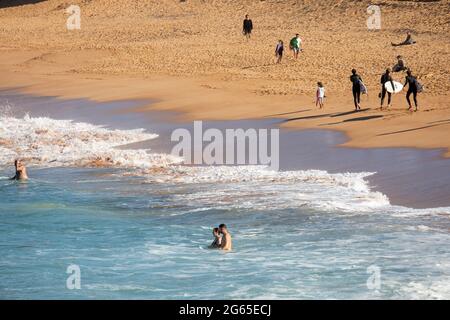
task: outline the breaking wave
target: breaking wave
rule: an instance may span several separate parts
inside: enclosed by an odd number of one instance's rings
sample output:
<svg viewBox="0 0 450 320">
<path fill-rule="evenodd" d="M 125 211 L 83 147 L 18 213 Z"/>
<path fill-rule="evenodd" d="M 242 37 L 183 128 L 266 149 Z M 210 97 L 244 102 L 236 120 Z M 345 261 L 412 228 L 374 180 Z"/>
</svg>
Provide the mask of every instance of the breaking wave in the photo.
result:
<svg viewBox="0 0 450 320">
<path fill-rule="evenodd" d="M 0 116 L 0 166 L 10 165 L 14 158 L 20 157 L 30 164 L 44 166 L 106 166 L 130 168 L 130 167 L 149 168 L 155 166 L 164 166 L 181 162 L 179 158 L 164 154 L 149 153 L 147 149 L 133 149 L 117 148 L 133 143 L 158 138 L 156 134 L 146 133 L 144 129 L 126 130 L 112 130 L 99 126 L 67 120 L 56 120 L 45 117 L 31 117 L 27 115 L 21 119 L 8 116 Z"/>
<path fill-rule="evenodd" d="M 379 212 L 384 208 L 400 216 L 411 214 L 411 209 L 391 206 L 388 197 L 381 193 L 371 190 L 366 178 L 374 173 L 369 172 L 332 174 L 321 170 L 292 171 L 278 172 L 263 166 L 182 166 L 182 159 L 168 154 L 151 153 L 149 149 L 134 149 L 126 145 L 157 138 L 157 134 L 147 133 L 145 129 L 123 130 L 115 130 L 86 123 L 40 117 L 31 117 L 27 115 L 20 119 L 6 115 L 0 117 L 0 166 L 11 166 L 13 159 L 19 157 L 31 165 L 46 167 L 68 166 L 77 167 L 108 167 L 132 169 L 120 174 L 144 176 L 145 183 L 159 183 L 183 185 L 193 184 L 209 186 L 192 192 L 173 193 L 173 201 L 180 201 L 194 208 L 205 210 L 209 208 L 225 209 L 230 207 L 243 209 L 284 208 L 307 207 L 320 210 L 338 210 L 342 212 Z M 425 211 L 413 210 L 417 214 L 430 214 L 430 208 Z M 448 214 L 449 210 L 445 209 L 432 209 L 439 213 Z"/>
</svg>

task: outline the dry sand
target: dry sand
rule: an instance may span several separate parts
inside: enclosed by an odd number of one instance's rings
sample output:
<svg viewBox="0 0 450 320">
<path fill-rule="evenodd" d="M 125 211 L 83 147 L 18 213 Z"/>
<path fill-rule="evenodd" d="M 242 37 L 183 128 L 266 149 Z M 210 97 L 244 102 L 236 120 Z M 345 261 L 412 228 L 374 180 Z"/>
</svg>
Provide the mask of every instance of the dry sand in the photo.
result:
<svg viewBox="0 0 450 320">
<path fill-rule="evenodd" d="M 268 117 L 286 117 L 285 127 L 334 129 L 345 131 L 350 139 L 345 146 L 364 147 L 395 147 L 446 148 L 445 156 L 450 156 L 450 102 L 449 98 L 450 0 L 432 1 L 372 1 L 382 7 L 382 30 L 372 32 L 366 28 L 366 9 L 371 1 L 327 1 L 306 0 L 226 1 L 177 0 L 141 1 L 76 0 L 70 1 L 0 0 L 0 87 L 19 88 L 24 92 L 59 96 L 67 98 L 85 97 L 100 101 L 136 98 L 152 98 L 157 102 L 138 111 L 145 111 L 148 107 L 182 112 L 184 119 L 234 119 Z M 419 95 L 420 113 L 407 113 L 404 93 L 395 96 L 392 110 L 378 111 L 379 79 L 383 70 L 393 65 L 397 54 L 403 55 L 407 63 L 425 86 L 427 91 Z M 286 45 L 296 31 L 304 38 L 304 51 L 297 62 L 292 59 L 287 49 L 282 65 L 274 64 L 274 49 L 278 39 L 283 39 Z M 369 97 L 362 97 L 364 112 L 352 113 L 351 83 L 348 79 L 352 67 L 358 69 L 369 88 Z M 65 9 L 74 3 L 81 7 L 81 30 L 67 30 Z M 325 110 L 317 110 L 313 103 L 316 81 L 323 81 L 328 92 Z M 242 17 L 248 12 L 255 25 L 252 40 L 246 41 L 241 33 Z M 403 40 L 408 29 L 419 43 L 413 46 L 393 47 L 389 43 Z M 396 79 L 402 80 L 405 74 L 395 74 Z"/>
</svg>

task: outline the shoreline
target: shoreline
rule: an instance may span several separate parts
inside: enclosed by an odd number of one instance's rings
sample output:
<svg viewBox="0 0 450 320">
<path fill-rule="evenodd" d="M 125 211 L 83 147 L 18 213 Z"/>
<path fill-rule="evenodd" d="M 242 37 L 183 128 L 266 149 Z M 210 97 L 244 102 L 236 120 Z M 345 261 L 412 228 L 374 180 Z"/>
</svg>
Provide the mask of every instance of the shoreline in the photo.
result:
<svg viewBox="0 0 450 320">
<path fill-rule="evenodd" d="M 450 168 L 450 161 L 439 157 L 441 150 L 420 150 L 409 148 L 350 148 L 343 146 L 348 139 L 344 134 L 326 129 L 313 129 L 295 130 L 287 128 L 280 128 L 280 162 L 282 171 L 313 170 L 324 170 L 330 173 L 357 172 L 378 172 L 367 179 L 372 190 L 381 192 L 388 196 L 392 205 L 399 205 L 418 209 L 450 206 L 448 195 L 450 193 L 448 180 L 445 174 Z M 105 125 L 114 129 L 129 129 L 144 128 L 150 133 L 158 133 L 160 138 L 133 144 L 133 148 L 150 148 L 157 153 L 171 153 L 170 131 L 176 128 L 192 129 L 192 122 L 181 121 L 178 115 L 168 111 L 150 111 L 145 113 L 145 117 L 131 111 L 140 105 L 150 103 L 146 101 L 121 101 L 101 103 L 84 99 L 64 100 L 57 97 L 32 96 L 11 91 L 8 98 L 13 102 L 16 96 L 24 101 L 16 110 L 18 114 L 28 111 L 31 116 L 49 115 L 56 119 L 68 119 L 100 125 Z M 204 126 L 222 129 L 229 128 L 277 128 L 281 120 L 272 118 L 263 120 L 215 121 L 206 121 Z M 9 95 L 3 90 L 3 97 Z M 128 117 L 123 122 L 124 115 Z"/>
<path fill-rule="evenodd" d="M 177 114 L 176 121 L 211 120 L 232 120 L 278 118 L 284 119 L 280 127 L 291 129 L 327 129 L 343 133 L 348 139 L 342 146 L 352 148 L 396 148 L 441 149 L 443 158 L 450 158 L 450 141 L 442 138 L 447 133 L 450 120 L 445 114 L 438 114 L 427 109 L 414 113 L 405 112 L 404 108 L 397 107 L 381 111 L 372 106 L 379 100 L 371 96 L 362 98 L 363 110 L 354 113 L 349 105 L 350 96 L 336 96 L 327 101 L 324 111 L 316 109 L 310 97 L 300 96 L 258 96 L 248 92 L 248 88 L 241 89 L 239 82 L 227 87 L 205 87 L 207 83 L 223 84 L 220 80 L 207 78 L 187 79 L 157 75 L 146 78 L 136 76 L 93 74 L 69 74 L 65 73 L 45 75 L 39 73 L 23 74 L 11 71 L 0 65 L 0 72 L 4 75 L 0 80 L 0 89 L 5 90 L 17 90 L 22 93 L 58 97 L 66 99 L 79 99 L 85 98 L 100 102 L 131 100 L 151 100 L 152 104 L 143 105 L 127 112 L 145 112 L 155 110 L 173 112 Z M 432 96 L 427 99 L 442 108 L 450 98 L 446 96 L 436 97 Z M 393 97 L 398 106 L 404 97 L 402 92 L 402 97 Z M 423 130 L 427 130 L 426 134 L 422 134 Z"/>
</svg>

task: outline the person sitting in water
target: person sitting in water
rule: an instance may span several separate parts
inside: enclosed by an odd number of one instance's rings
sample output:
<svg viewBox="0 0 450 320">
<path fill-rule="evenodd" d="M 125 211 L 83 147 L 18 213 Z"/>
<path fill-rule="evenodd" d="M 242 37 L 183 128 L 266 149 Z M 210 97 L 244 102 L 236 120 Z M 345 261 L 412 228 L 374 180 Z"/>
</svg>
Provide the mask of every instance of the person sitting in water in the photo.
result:
<svg viewBox="0 0 450 320">
<path fill-rule="evenodd" d="M 411 45 L 416 43 L 416 41 L 412 39 L 411 33 L 409 32 L 407 32 L 407 38 L 402 42 L 397 44 L 393 43 L 391 43 L 392 46 L 396 46 Z"/>
<path fill-rule="evenodd" d="M 397 55 L 397 64 L 393 66 L 392 70 L 393 72 L 397 72 L 404 71 L 408 69 L 405 64 L 403 57 L 399 55 L 398 57 Z"/>
<path fill-rule="evenodd" d="M 228 251 L 232 250 L 232 239 L 231 235 L 228 230 L 226 225 L 225 224 L 221 224 L 220 226 L 219 224 L 219 231 L 223 236 L 222 235 L 222 240 L 220 245 L 220 249 Z"/>
<path fill-rule="evenodd" d="M 214 239 L 209 248 L 219 248 L 221 247 L 222 237 L 220 234 L 219 228 L 213 228 L 213 233 Z"/>
<path fill-rule="evenodd" d="M 16 159 L 14 163 L 15 167 L 15 176 L 10 179 L 13 180 L 26 180 L 28 179 L 27 170 L 25 166 L 20 160 L 21 159 Z"/>
</svg>

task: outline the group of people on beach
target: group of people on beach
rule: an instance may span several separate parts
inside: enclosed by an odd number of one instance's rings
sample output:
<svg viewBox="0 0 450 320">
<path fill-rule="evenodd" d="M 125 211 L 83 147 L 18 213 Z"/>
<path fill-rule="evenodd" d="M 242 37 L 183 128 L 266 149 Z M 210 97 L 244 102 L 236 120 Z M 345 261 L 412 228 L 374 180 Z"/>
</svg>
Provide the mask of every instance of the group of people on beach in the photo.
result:
<svg viewBox="0 0 450 320">
<path fill-rule="evenodd" d="M 405 82 L 403 86 L 404 88 L 408 87 L 406 98 L 408 105 L 408 109 L 406 110 L 412 111 L 411 94 L 413 98 L 415 109 L 414 111 L 418 111 L 418 107 L 417 94 L 423 90 L 422 86 L 413 74 L 411 70 L 405 67 L 401 68 L 395 67 L 399 64 L 393 67 L 393 71 L 388 67 L 382 75 L 380 80 L 381 88 L 379 95 L 381 102 L 380 110 L 384 109 L 383 108 L 386 95 L 388 96 L 387 108 L 391 107 L 392 95 L 395 91 L 396 86 L 391 72 L 398 72 L 406 70 Z M 352 74 L 349 79 L 352 83 L 352 91 L 355 109 L 356 110 L 361 110 L 360 100 L 361 93 L 367 93 L 367 89 L 360 75 L 358 74 L 356 69 L 352 69 Z M 390 89 L 386 88 L 386 83 L 390 84 Z M 397 58 L 403 63 L 400 56 Z"/>
<path fill-rule="evenodd" d="M 380 109 L 383 109 L 386 94 L 388 98 L 387 108 L 391 107 L 392 95 L 395 91 L 394 81 L 392 77 L 392 72 L 406 72 L 405 82 L 404 87 L 408 86 L 406 97 L 408 104 L 408 110 L 412 112 L 412 105 L 410 97 L 412 94 L 416 112 L 418 108 L 417 94 L 422 91 L 422 85 L 418 82 L 417 78 L 413 75 L 411 70 L 406 67 L 403 58 L 397 55 L 397 63 L 393 66 L 392 71 L 389 67 L 381 76 L 381 89 L 379 96 L 381 103 Z M 350 77 L 352 84 L 352 92 L 355 109 L 356 111 L 361 110 L 361 94 L 367 94 L 367 89 L 361 77 L 357 72 L 356 69 L 352 69 L 352 73 Z M 289 41 L 289 47 L 293 54 L 294 59 L 298 59 L 299 53 L 303 51 L 302 46 L 302 40 L 298 33 Z M 317 84 L 315 104 L 321 109 L 324 107 L 325 93 L 325 87 L 320 80 Z M 253 28 L 253 22 L 246 13 L 243 23 L 243 33 L 249 41 Z M 277 64 L 281 63 L 284 51 L 284 44 L 282 40 L 279 40 L 275 48 L 275 55 Z M 411 33 L 407 31 L 407 37 L 403 42 L 397 43 L 391 43 L 392 46 L 398 46 L 411 45 L 417 43 L 413 39 Z M 389 91 L 386 87 L 386 83 L 391 83 L 391 88 Z"/>
<path fill-rule="evenodd" d="M 292 51 L 294 59 L 297 59 L 299 54 L 302 50 L 302 40 L 299 34 L 297 34 L 289 41 L 289 49 Z M 242 32 L 248 41 L 251 37 L 251 35 L 253 28 L 253 21 L 250 19 L 248 14 L 246 14 L 243 23 L 243 28 Z M 284 42 L 281 40 L 279 40 L 275 48 L 275 55 L 277 64 L 281 63 L 283 57 L 284 49 Z"/>
</svg>

